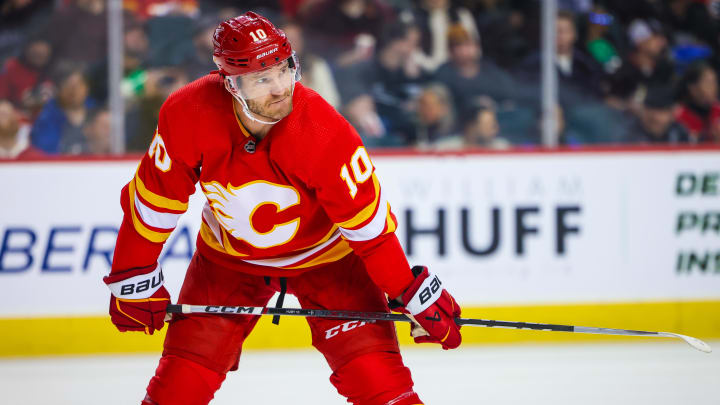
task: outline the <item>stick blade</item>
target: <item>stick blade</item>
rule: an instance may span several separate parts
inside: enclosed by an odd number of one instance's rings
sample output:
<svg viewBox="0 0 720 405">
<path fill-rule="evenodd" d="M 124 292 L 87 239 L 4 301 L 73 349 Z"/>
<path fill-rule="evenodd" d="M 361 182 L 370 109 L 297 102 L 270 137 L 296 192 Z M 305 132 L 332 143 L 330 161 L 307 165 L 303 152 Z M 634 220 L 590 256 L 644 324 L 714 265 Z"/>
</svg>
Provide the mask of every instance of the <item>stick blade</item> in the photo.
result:
<svg viewBox="0 0 720 405">
<path fill-rule="evenodd" d="M 674 337 L 682 339 L 692 347 L 700 351 L 707 353 L 711 353 L 712 349 L 707 343 L 699 339 L 689 336 L 678 334 L 666 332 L 659 332 L 659 336 Z"/>
</svg>

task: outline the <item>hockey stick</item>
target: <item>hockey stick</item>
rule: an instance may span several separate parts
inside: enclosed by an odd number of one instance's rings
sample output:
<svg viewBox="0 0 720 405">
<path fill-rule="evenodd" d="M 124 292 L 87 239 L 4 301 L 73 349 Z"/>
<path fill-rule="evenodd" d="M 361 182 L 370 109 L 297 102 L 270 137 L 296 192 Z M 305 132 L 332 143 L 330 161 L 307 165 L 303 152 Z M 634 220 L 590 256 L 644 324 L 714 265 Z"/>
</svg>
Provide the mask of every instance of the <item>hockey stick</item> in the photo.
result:
<svg viewBox="0 0 720 405">
<path fill-rule="evenodd" d="M 344 311 L 332 310 L 287 308 L 228 306 L 210 306 L 179 304 L 170 304 L 167 308 L 167 313 L 196 314 L 257 315 L 278 315 L 333 318 L 364 321 L 378 321 L 413 322 L 410 318 L 402 314 L 379 312 Z M 548 324 L 461 318 L 456 318 L 455 322 L 460 325 L 538 330 L 594 334 L 636 336 L 649 336 L 678 338 L 682 339 L 692 347 L 708 354 L 712 351 L 711 347 L 703 341 L 693 337 L 667 332 L 653 332 L 632 330 Z"/>
</svg>

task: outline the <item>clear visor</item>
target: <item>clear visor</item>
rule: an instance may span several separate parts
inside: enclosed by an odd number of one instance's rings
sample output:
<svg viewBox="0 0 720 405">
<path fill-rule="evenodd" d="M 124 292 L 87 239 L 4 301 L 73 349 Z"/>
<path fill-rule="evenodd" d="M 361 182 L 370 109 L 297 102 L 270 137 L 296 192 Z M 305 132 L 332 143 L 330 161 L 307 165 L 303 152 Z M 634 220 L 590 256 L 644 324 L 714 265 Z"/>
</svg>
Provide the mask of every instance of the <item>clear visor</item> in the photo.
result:
<svg viewBox="0 0 720 405">
<path fill-rule="evenodd" d="M 260 71 L 240 75 L 228 76 L 228 85 L 244 99 L 256 99 L 263 98 L 269 95 L 281 96 L 292 90 L 293 80 L 296 74 L 296 69 L 290 66 L 289 59 Z"/>
</svg>

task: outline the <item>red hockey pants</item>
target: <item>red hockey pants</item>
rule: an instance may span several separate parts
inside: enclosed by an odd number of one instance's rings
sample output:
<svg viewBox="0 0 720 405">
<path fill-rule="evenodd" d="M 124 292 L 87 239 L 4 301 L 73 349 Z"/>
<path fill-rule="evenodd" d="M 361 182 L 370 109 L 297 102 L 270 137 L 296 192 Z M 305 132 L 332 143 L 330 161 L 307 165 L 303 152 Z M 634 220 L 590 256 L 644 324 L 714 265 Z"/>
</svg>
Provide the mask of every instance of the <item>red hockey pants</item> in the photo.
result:
<svg viewBox="0 0 720 405">
<path fill-rule="evenodd" d="M 218 315 L 193 314 L 186 316 L 175 315 L 169 325 L 164 345 L 163 357 L 148 387 L 148 396 L 143 404 L 172 405 L 192 405 L 207 404 L 221 384 L 227 372 L 237 370 L 243 342 L 257 323 L 259 316 Z M 369 323 L 325 318 L 306 318 L 311 329 L 313 346 L 323 354 L 333 372 L 329 379 L 339 392 L 354 404 L 369 405 L 409 405 L 422 403 L 412 389 L 413 383 L 409 370 L 404 366 L 399 351 L 394 325 L 390 322 Z M 361 260 L 353 253 L 340 260 L 287 279 L 287 291 L 295 295 L 303 308 L 356 310 L 361 311 L 388 311 L 385 295 L 370 279 Z M 219 266 L 196 253 L 188 269 L 178 303 L 237 306 L 265 306 L 279 288 L 279 281 L 273 278 L 268 286 L 264 277 L 251 275 Z M 270 385 L 268 403 L 272 403 Z"/>
</svg>

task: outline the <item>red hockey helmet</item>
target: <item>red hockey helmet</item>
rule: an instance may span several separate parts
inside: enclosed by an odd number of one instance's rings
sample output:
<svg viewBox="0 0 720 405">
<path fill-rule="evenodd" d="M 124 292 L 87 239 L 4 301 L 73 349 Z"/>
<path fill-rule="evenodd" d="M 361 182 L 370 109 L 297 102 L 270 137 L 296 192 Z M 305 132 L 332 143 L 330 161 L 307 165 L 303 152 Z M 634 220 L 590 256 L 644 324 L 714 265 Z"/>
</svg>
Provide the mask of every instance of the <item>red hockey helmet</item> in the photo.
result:
<svg viewBox="0 0 720 405">
<path fill-rule="evenodd" d="M 229 76 L 234 76 L 258 71 L 289 59 L 293 54 L 291 46 L 284 32 L 275 27 L 268 19 L 253 12 L 248 12 L 243 15 L 222 22 L 215 31 L 213 38 L 213 59 L 222 75 Z"/>
</svg>

